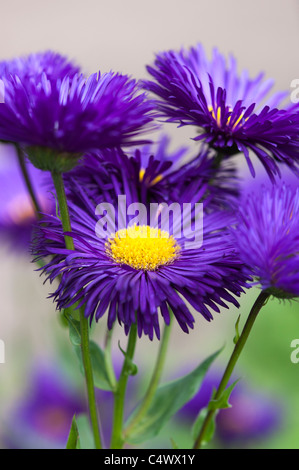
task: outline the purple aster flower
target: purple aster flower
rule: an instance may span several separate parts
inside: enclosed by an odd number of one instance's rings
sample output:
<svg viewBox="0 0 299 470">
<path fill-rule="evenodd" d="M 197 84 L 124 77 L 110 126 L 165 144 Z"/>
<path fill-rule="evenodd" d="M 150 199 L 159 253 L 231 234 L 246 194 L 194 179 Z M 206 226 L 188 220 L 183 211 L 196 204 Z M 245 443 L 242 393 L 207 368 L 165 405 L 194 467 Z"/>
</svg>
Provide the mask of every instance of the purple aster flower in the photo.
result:
<svg viewBox="0 0 299 470">
<path fill-rule="evenodd" d="M 86 412 L 84 394 L 79 390 L 75 388 L 73 383 L 67 379 L 65 373 L 58 368 L 50 367 L 46 364 L 42 364 L 37 366 L 31 374 L 30 380 L 24 393 L 24 397 L 17 403 L 12 411 L 5 416 L 6 426 L 0 431 L 7 448 L 23 449 L 38 448 L 65 448 L 73 416 L 80 413 Z"/>
<path fill-rule="evenodd" d="M 283 167 L 281 173 L 281 177 L 276 177 L 274 181 L 269 180 L 267 176 L 264 171 L 257 171 L 255 179 L 253 179 L 249 173 L 247 168 L 241 168 L 237 176 L 240 183 L 239 200 L 246 203 L 247 197 L 254 193 L 259 193 L 263 191 L 263 187 L 268 189 L 272 191 L 273 185 L 281 187 L 283 186 L 287 186 L 291 187 L 295 192 L 299 185 L 299 180 L 298 176 L 291 171 L 288 167 Z"/>
<path fill-rule="evenodd" d="M 54 80 L 62 78 L 66 75 L 72 76 L 80 72 L 79 67 L 70 62 L 68 58 L 53 51 L 49 50 L 44 52 L 33 53 L 25 56 L 19 57 L 9 60 L 0 61 L 0 77 L 7 76 L 7 77 L 17 75 L 23 79 L 35 78 L 42 75 L 45 72 L 49 80 L 51 78 Z"/>
<path fill-rule="evenodd" d="M 299 152 L 299 115 L 296 106 L 288 106 L 284 109 L 277 108 L 288 93 L 277 93 L 267 97 L 274 83 L 270 80 L 264 81 L 262 74 L 251 80 L 246 70 L 239 76 L 237 72 L 236 60 L 231 56 L 228 63 L 222 55 L 215 48 L 211 61 L 207 58 L 202 46 L 199 44 L 189 50 L 170 51 L 157 55 L 154 66 L 146 68 L 156 81 L 144 81 L 144 88 L 149 90 L 162 99 L 157 102 L 161 115 L 167 117 L 169 122 L 175 122 L 181 125 L 194 125 L 202 129 L 195 140 L 203 140 L 226 156 L 243 152 L 253 176 L 255 172 L 249 154 L 250 150 L 257 155 L 271 178 L 280 171 L 277 163 L 282 162 L 286 164 L 294 171 L 298 172 Z"/>
<path fill-rule="evenodd" d="M 66 171 L 76 164 L 78 159 L 83 153 L 96 149 L 131 145 L 136 135 L 143 131 L 152 120 L 152 103 L 147 101 L 144 93 L 139 93 L 136 81 L 122 75 L 113 73 L 95 74 L 86 79 L 83 75 L 65 76 L 54 80 L 43 72 L 40 76 L 25 78 L 17 76 L 3 77 L 5 92 L 5 103 L 0 105 L 0 140 L 23 144 L 30 159 L 38 168 L 45 170 Z M 137 140 L 134 144 L 144 141 Z"/>
<path fill-rule="evenodd" d="M 264 439 L 270 437 L 273 433 L 277 432 L 282 423 L 282 403 L 278 400 L 268 397 L 264 392 L 258 392 L 246 383 L 238 383 L 232 391 L 229 401 L 231 408 L 219 410 L 216 419 L 216 435 L 222 444 L 244 446 L 248 445 L 254 440 Z M 176 417 L 180 422 L 190 426 L 195 420 L 201 410 L 207 406 L 212 396 L 213 390 L 217 388 L 221 379 L 221 374 L 215 371 L 207 373 L 200 390 L 191 401 L 186 404 L 179 412 Z"/>
<path fill-rule="evenodd" d="M 74 238 L 75 251 L 65 250 L 63 234 L 60 221 L 57 217 L 47 217 L 43 219 L 36 236 L 34 252 L 40 257 L 53 256 L 44 269 L 51 281 L 61 274 L 61 282 L 57 291 L 53 295 L 59 309 L 67 307 L 77 302 L 81 305 L 85 304 L 85 316 L 97 321 L 107 312 L 107 323 L 110 330 L 117 319 L 123 325 L 127 334 L 132 323 L 137 323 L 139 337 L 143 332 L 152 339 L 155 333 L 159 339 L 160 334 L 159 319 L 163 319 L 167 325 L 170 319 L 169 308 L 173 311 L 175 318 L 184 332 L 188 332 L 196 320 L 186 305 L 186 301 L 208 321 L 213 319 L 210 309 L 219 312 L 219 307 L 227 307 L 227 302 L 239 306 L 234 296 L 240 296 L 246 281 L 244 274 L 228 230 L 232 217 L 224 212 L 216 211 L 204 217 L 203 232 L 203 244 L 188 244 L 194 235 L 193 226 L 185 224 L 183 233 L 175 237 L 182 225 L 182 213 L 180 218 L 174 217 L 169 223 L 169 231 L 161 230 L 160 225 L 149 225 L 148 219 L 138 225 L 128 218 L 125 210 L 118 206 L 116 212 L 117 221 L 112 221 L 115 214 L 104 214 L 105 230 L 103 230 L 102 219 L 95 215 L 95 205 L 81 186 L 73 187 L 82 203 L 70 203 L 70 211 L 72 230 L 70 234 Z M 96 212 L 100 213 L 98 206 Z"/>
<path fill-rule="evenodd" d="M 1 153 L 5 157 L 1 160 L 0 175 L 0 198 L 1 202 L 0 211 L 0 236 L 1 240 L 9 245 L 11 249 L 29 252 L 30 245 L 33 227 L 36 223 L 36 216 L 19 166 L 17 160 L 15 148 L 13 146 L 5 145 L 1 146 Z M 44 172 L 35 168 L 29 162 L 28 167 L 28 171 L 30 178 L 34 183 L 34 188 L 44 213 L 55 213 L 55 203 L 45 184 Z"/>
<path fill-rule="evenodd" d="M 259 193 L 251 194 L 243 204 L 238 215 L 238 226 L 233 232 L 237 249 L 239 250 L 241 259 L 244 263 L 246 272 L 256 279 L 256 283 L 260 285 L 262 289 L 277 297 L 290 298 L 299 296 L 299 189 L 283 186 L 274 186 L 270 189 L 262 188 Z"/>
<path fill-rule="evenodd" d="M 204 202 L 206 210 L 222 207 L 229 208 L 234 204 L 239 192 L 238 181 L 234 167 L 227 161 L 222 162 L 219 167 L 215 169 L 213 152 L 203 149 L 193 157 L 187 155 L 187 148 L 180 148 L 172 152 L 168 150 L 170 140 L 167 136 L 163 136 L 157 145 L 149 145 L 138 148 L 129 154 L 117 149 L 103 151 L 93 155 L 86 155 L 77 167 L 65 175 L 65 180 L 69 197 L 77 199 L 76 194 L 72 188 L 75 183 L 85 187 L 96 204 L 106 199 L 108 193 L 110 199 L 117 201 L 117 194 L 125 194 L 129 203 L 140 202 L 146 204 L 155 202 L 159 203 L 184 202 Z"/>
<path fill-rule="evenodd" d="M 244 386 L 239 386 L 233 390 L 230 401 L 232 408 L 221 410 L 216 418 L 217 422 L 217 436 L 222 442 L 231 446 L 234 444 L 241 445 L 248 444 L 250 441 L 264 439 L 269 437 L 279 430 L 282 423 L 282 403 L 279 403 L 268 396 Z"/>
</svg>

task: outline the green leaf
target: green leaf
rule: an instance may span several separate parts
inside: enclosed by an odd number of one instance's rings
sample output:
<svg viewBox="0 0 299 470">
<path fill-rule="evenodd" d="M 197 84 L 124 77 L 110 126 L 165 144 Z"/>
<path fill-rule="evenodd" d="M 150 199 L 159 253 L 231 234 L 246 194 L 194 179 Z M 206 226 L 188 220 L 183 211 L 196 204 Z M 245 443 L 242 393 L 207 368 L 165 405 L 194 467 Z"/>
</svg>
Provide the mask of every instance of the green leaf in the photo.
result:
<svg viewBox="0 0 299 470">
<path fill-rule="evenodd" d="M 139 422 L 134 426 L 129 435 L 127 441 L 130 443 L 136 444 L 150 439 L 157 435 L 166 422 L 180 409 L 189 401 L 193 398 L 198 391 L 203 380 L 209 368 L 220 352 L 220 350 L 207 359 L 192 372 L 183 377 L 163 385 L 158 388 L 149 408 Z M 140 404 L 130 417 L 126 426 L 127 427 L 139 410 Z"/>
<path fill-rule="evenodd" d="M 206 408 L 202 409 L 197 417 L 195 422 L 192 428 L 192 437 L 194 441 L 196 440 L 199 435 L 201 429 L 203 425 L 205 419 L 209 411 L 213 411 L 214 415 L 209 424 L 205 432 L 204 438 L 202 441 L 202 445 L 207 445 L 212 439 L 214 435 L 216 427 L 215 419 L 219 410 L 222 409 L 230 408 L 231 406 L 228 401 L 233 390 L 239 379 L 231 385 L 224 390 L 219 399 L 216 400 L 212 398 Z M 213 396 L 215 395 L 216 391 L 214 391 Z"/>
<path fill-rule="evenodd" d="M 110 382 L 106 367 L 105 355 L 101 348 L 93 341 L 90 341 L 89 345 L 90 349 L 90 355 L 92 366 L 94 382 L 95 387 L 104 390 L 109 391 L 113 391 L 113 386 Z M 81 372 L 84 373 L 81 349 L 78 345 L 74 348 L 80 363 Z"/>
<path fill-rule="evenodd" d="M 103 351 L 94 341 L 90 341 L 90 352 L 92 365 L 94 376 L 94 382 L 96 387 L 105 390 L 113 390 L 113 386 L 110 382 L 106 367 L 105 355 Z"/>
<path fill-rule="evenodd" d="M 72 315 L 69 310 L 70 309 L 65 309 L 64 312 L 64 316 L 68 322 L 69 328 L 69 335 L 71 343 L 76 347 L 81 345 L 81 337 L 80 322 L 78 319 L 74 318 L 74 313 L 76 313 L 72 311 Z"/>
<path fill-rule="evenodd" d="M 76 320 L 72 319 L 69 319 L 69 335 L 71 343 L 75 346 L 80 346 L 81 344 L 81 339 L 80 324 L 81 323 Z"/>
<path fill-rule="evenodd" d="M 89 417 L 85 414 L 82 413 L 77 416 L 77 426 L 79 431 L 80 439 L 80 448 L 83 449 L 94 449 L 94 439 L 92 430 Z"/>
<path fill-rule="evenodd" d="M 49 191 L 49 192 L 54 199 L 55 201 L 55 214 L 58 219 L 61 220 L 60 214 L 59 211 L 59 206 L 58 199 L 56 193 L 56 192 Z"/>
<path fill-rule="evenodd" d="M 66 449 L 80 449 L 80 444 L 79 433 L 76 421 L 76 417 L 74 414 L 72 421 L 70 430 L 66 446 Z"/>
<path fill-rule="evenodd" d="M 202 409 L 197 417 L 195 422 L 192 428 L 192 437 L 194 441 L 196 440 L 199 435 L 201 429 L 203 425 L 205 419 L 209 411 L 207 407 L 203 409 Z M 214 435 L 216 427 L 215 422 L 215 415 L 212 420 L 210 422 L 207 428 L 205 434 L 203 442 L 202 440 L 202 445 L 207 445 L 212 439 Z"/>
<path fill-rule="evenodd" d="M 122 349 L 120 345 L 120 340 L 118 343 L 118 346 L 120 350 L 123 354 L 126 359 L 127 357 L 128 364 L 129 366 L 127 370 L 128 370 L 128 375 L 132 375 L 133 376 L 137 374 L 138 372 L 138 368 L 136 364 L 128 357 L 126 351 Z"/>
<path fill-rule="evenodd" d="M 240 337 L 239 328 L 239 324 L 241 316 L 242 315 L 239 315 L 235 325 L 235 332 L 236 332 L 235 336 L 233 340 L 233 341 L 235 345 L 238 341 Z"/>
<path fill-rule="evenodd" d="M 224 409 L 232 407 L 231 406 L 228 400 L 229 400 L 231 394 L 234 388 L 240 379 L 237 379 L 235 382 L 225 389 L 221 395 L 218 400 L 212 399 L 208 405 L 208 410 L 215 411 L 220 409 Z"/>
<path fill-rule="evenodd" d="M 177 443 L 175 442 L 173 438 L 170 438 L 171 446 L 172 449 L 179 449 L 179 447 Z"/>
</svg>

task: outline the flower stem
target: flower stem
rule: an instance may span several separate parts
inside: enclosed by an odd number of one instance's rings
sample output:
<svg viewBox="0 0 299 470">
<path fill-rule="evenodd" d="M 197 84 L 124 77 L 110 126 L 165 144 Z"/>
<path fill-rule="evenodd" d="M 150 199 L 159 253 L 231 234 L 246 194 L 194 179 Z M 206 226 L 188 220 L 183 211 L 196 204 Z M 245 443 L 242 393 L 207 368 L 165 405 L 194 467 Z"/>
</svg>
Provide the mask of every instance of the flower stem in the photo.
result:
<svg viewBox="0 0 299 470">
<path fill-rule="evenodd" d="M 140 421 L 148 410 L 150 406 L 159 384 L 163 370 L 165 362 L 168 345 L 170 336 L 172 320 L 169 325 L 165 325 L 163 335 L 160 343 L 159 350 L 156 362 L 150 383 L 138 412 L 126 429 L 125 429 L 123 434 L 125 440 L 130 434 L 130 433 L 134 428 Z"/>
<path fill-rule="evenodd" d="M 233 372 L 234 368 L 243 349 L 245 345 L 254 323 L 262 307 L 263 307 L 270 296 L 270 294 L 262 291 L 259 295 L 254 304 L 251 310 L 242 332 L 236 344 L 232 354 L 230 358 L 220 383 L 213 400 L 218 400 L 221 396 L 225 389 L 230 379 Z M 210 410 L 207 414 L 200 431 L 198 436 L 194 444 L 193 449 L 200 449 L 205 439 L 205 435 L 214 416 L 217 410 Z"/>
<path fill-rule="evenodd" d="M 127 383 L 130 373 L 131 365 L 134 355 L 137 337 L 137 323 L 132 324 L 129 335 L 128 344 L 124 362 L 117 387 L 116 391 L 114 393 L 115 401 L 114 412 L 113 427 L 111 443 L 111 449 L 120 449 L 123 447 L 124 441 L 122 433 L 123 422 L 124 408 L 125 396 Z"/>
<path fill-rule="evenodd" d="M 61 173 L 52 172 L 52 177 L 54 184 L 58 201 L 60 213 L 60 216 L 64 232 L 71 232 L 71 226 L 69 212 L 67 202 L 64 185 L 63 178 Z M 69 236 L 64 235 L 66 248 L 70 250 L 74 250 L 74 245 L 73 238 Z"/>
<path fill-rule="evenodd" d="M 213 164 L 213 168 L 216 172 L 218 170 L 221 164 L 224 157 L 224 154 L 220 152 L 217 152 L 216 156 L 214 157 Z"/>
<path fill-rule="evenodd" d="M 106 369 L 111 387 L 112 387 L 112 390 L 115 390 L 117 386 L 117 382 L 113 366 L 111 354 L 113 329 L 109 330 L 107 330 L 105 338 L 104 351 Z"/>
<path fill-rule="evenodd" d="M 31 199 L 34 210 L 37 218 L 40 219 L 41 217 L 41 207 L 38 200 L 34 190 L 33 187 L 26 165 L 23 151 L 19 145 L 15 145 L 17 153 L 19 163 L 20 167 L 23 177 L 24 181 Z"/>
<path fill-rule="evenodd" d="M 81 349 L 86 383 L 90 416 L 96 449 L 101 449 L 102 447 L 99 427 L 98 414 L 96 405 L 94 385 L 92 366 L 91 362 L 89 344 L 89 332 L 88 321 L 84 314 L 84 308 L 79 308 L 80 318 Z M 60 215 L 64 232 L 71 232 L 71 227 L 69 213 L 65 191 L 62 175 L 61 173 L 52 172 L 52 177 L 55 187 L 60 211 Z M 65 235 L 65 240 L 66 248 L 70 250 L 74 250 L 74 243 L 72 237 Z"/>
</svg>

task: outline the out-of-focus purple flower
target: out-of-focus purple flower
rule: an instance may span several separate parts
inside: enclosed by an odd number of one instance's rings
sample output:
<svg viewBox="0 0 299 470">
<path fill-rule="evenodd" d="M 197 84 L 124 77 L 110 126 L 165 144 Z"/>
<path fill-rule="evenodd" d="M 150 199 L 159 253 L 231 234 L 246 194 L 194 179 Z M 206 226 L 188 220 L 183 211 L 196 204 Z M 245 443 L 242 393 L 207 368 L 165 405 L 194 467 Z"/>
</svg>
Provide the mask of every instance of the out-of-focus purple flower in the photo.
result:
<svg viewBox="0 0 299 470">
<path fill-rule="evenodd" d="M 36 215 L 19 166 L 17 160 L 16 152 L 14 146 L 4 145 L 0 148 L 4 158 L 1 160 L 0 173 L 0 198 L 1 202 L 0 209 L 0 237 L 2 241 L 8 244 L 11 250 L 29 251 L 33 227 L 36 223 Z M 35 168 L 29 163 L 27 167 L 28 172 L 43 212 L 47 213 L 51 213 L 55 212 L 55 203 L 51 194 L 45 185 L 44 172 Z"/>
<path fill-rule="evenodd" d="M 183 202 L 190 203 L 203 202 L 206 210 L 223 207 L 230 208 L 234 204 L 239 192 L 238 181 L 234 167 L 227 161 L 222 162 L 219 167 L 215 169 L 213 152 L 203 149 L 193 157 L 188 156 L 188 148 L 180 148 L 174 151 L 169 150 L 170 139 L 164 135 L 156 145 L 146 145 L 126 154 L 118 149 L 99 152 L 95 155 L 86 155 L 82 160 L 79 165 L 65 175 L 65 182 L 69 197 L 77 199 L 73 190 L 68 191 L 75 183 L 86 188 L 89 195 L 97 204 L 107 199 L 107 192 L 110 200 L 117 199 L 117 195 L 125 193 L 129 205 L 138 201 L 144 204 L 153 203 L 162 203 Z"/>
<path fill-rule="evenodd" d="M 74 384 L 65 378 L 65 374 L 57 369 L 44 364 L 34 370 L 28 384 L 28 388 L 23 399 L 18 402 L 13 410 L 5 419 L 7 421 L 6 426 L 2 429 L 1 434 L 2 439 L 6 445 L 6 447 L 18 449 L 59 448 L 65 448 L 73 416 L 80 413 L 86 412 L 86 408 L 84 394 L 80 391 L 74 389 Z"/>
<path fill-rule="evenodd" d="M 299 118 L 298 107 L 289 105 L 284 109 L 277 109 L 288 92 L 273 94 L 269 99 L 268 95 L 273 85 L 272 80 L 264 81 L 262 73 L 252 80 L 245 69 L 240 76 L 237 72 L 236 60 L 231 56 L 228 63 L 222 55 L 215 48 L 211 61 L 207 58 L 202 45 L 198 45 L 187 50 L 183 49 L 177 52 L 172 50 L 157 55 L 154 65 L 146 68 L 156 81 L 144 81 L 144 88 L 156 94 L 160 99 L 157 103 L 161 115 L 180 125 L 194 125 L 202 130 L 195 139 L 205 141 L 225 156 L 242 152 L 245 156 L 252 175 L 256 174 L 248 151 L 254 152 L 261 161 L 271 178 L 280 171 L 277 163 L 285 163 L 294 171 L 298 172 L 299 154 Z"/>
<path fill-rule="evenodd" d="M 298 176 L 291 171 L 288 167 L 283 167 L 285 168 L 281 168 L 281 177 L 276 177 L 274 181 L 271 181 L 267 176 L 264 171 L 257 171 L 256 176 L 253 180 L 247 168 L 240 168 L 238 172 L 237 177 L 239 181 L 239 202 L 246 203 L 247 198 L 254 193 L 257 194 L 261 193 L 265 189 L 272 190 L 273 185 L 281 187 L 286 186 L 291 187 L 295 192 L 299 185 L 299 180 Z"/>
<path fill-rule="evenodd" d="M 230 401 L 232 408 L 221 410 L 217 417 L 217 435 L 222 442 L 230 444 L 237 443 L 241 444 L 253 440 L 258 440 L 269 437 L 279 430 L 282 423 L 282 404 L 269 398 L 269 396 L 251 389 L 239 386 L 232 393 Z"/>
<path fill-rule="evenodd" d="M 238 223 L 236 228 L 233 232 L 236 246 L 240 254 L 240 258 L 244 263 L 246 273 L 254 278 L 263 290 L 279 298 L 291 298 L 299 296 L 299 190 L 284 186 L 274 186 L 270 189 L 262 188 L 260 192 L 252 194 L 243 202 L 238 214 Z"/>
<path fill-rule="evenodd" d="M 5 102 L 0 105 L 0 140 L 24 145 L 31 161 L 39 168 L 45 170 L 66 171 L 76 164 L 78 158 L 85 152 L 96 149 L 116 147 L 145 142 L 134 138 L 145 130 L 153 118 L 152 114 L 153 106 L 152 102 L 146 99 L 145 93 L 140 93 L 135 80 L 124 75 L 112 73 L 100 74 L 93 74 L 87 79 L 82 75 L 66 76 L 53 79 L 44 72 L 40 75 L 28 78 L 23 78 L 16 75 L 2 78 L 5 90 Z"/>
<path fill-rule="evenodd" d="M 245 446 L 249 445 L 254 441 L 268 438 L 276 432 L 277 432 L 282 424 L 282 411 L 283 409 L 282 402 L 268 397 L 265 392 L 258 392 L 246 383 L 238 382 L 232 392 L 229 401 L 231 408 L 223 409 L 219 411 L 216 417 L 216 436 L 223 445 L 230 445 Z M 212 396 L 213 391 L 218 387 L 221 377 L 220 373 L 210 372 L 206 376 L 200 390 L 194 398 L 181 409 L 177 415 L 177 419 L 186 424 L 193 423 L 201 410 L 207 406 Z"/>
<path fill-rule="evenodd" d="M 24 80 L 24 79 L 28 80 L 31 78 L 41 77 L 42 73 L 46 73 L 47 77 L 54 80 L 62 78 L 66 75 L 72 76 L 80 72 L 79 67 L 73 64 L 67 57 L 53 51 L 49 50 L 44 52 L 33 53 L 25 56 L 18 57 L 8 60 L 4 60 L 0 62 L 0 79 L 4 76 L 8 77 L 16 75 Z"/>
</svg>

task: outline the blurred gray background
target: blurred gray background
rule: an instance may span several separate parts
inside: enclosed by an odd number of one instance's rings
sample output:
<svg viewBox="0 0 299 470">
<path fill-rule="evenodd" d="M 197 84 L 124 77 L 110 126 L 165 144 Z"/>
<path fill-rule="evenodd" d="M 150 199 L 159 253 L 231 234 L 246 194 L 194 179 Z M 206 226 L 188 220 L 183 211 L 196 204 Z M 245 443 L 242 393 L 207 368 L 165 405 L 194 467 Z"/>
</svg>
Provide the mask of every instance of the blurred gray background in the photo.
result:
<svg viewBox="0 0 299 470">
<path fill-rule="evenodd" d="M 153 0 L 149 1 L 137 0 L 115 1 L 87 0 L 83 1 L 59 0 L 46 1 L 40 0 L 12 0 L 8 2 L 1 0 L 0 55 L 3 59 L 49 48 L 54 49 L 68 55 L 82 65 L 86 71 L 115 70 L 134 75 L 138 78 L 144 77 L 145 73 L 144 65 L 152 61 L 154 53 L 166 49 L 192 45 L 199 41 L 209 50 L 215 45 L 226 54 L 230 52 L 235 53 L 241 68 L 247 67 L 253 75 L 262 69 L 275 78 L 280 89 L 288 87 L 291 80 L 298 75 L 298 66 L 296 58 L 299 35 L 298 23 L 299 7 L 297 0 L 224 0 L 184 0 Z"/>
</svg>

